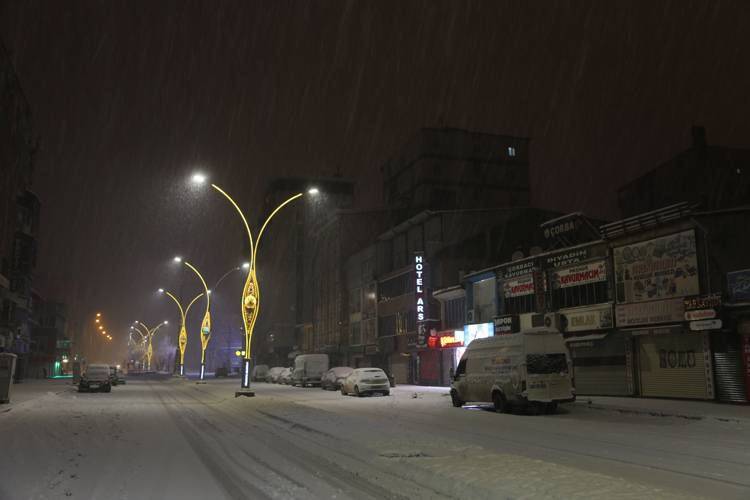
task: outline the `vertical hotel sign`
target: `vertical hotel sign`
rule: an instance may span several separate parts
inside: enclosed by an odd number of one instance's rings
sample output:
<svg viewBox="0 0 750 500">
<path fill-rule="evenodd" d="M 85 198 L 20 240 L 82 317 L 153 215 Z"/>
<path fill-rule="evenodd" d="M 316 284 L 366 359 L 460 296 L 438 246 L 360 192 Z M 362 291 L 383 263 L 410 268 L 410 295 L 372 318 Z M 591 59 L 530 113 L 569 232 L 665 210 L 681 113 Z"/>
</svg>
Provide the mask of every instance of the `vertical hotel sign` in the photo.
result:
<svg viewBox="0 0 750 500">
<path fill-rule="evenodd" d="M 426 276 L 424 256 L 424 252 L 415 252 L 414 257 L 414 267 L 416 314 L 417 338 L 417 347 L 426 347 L 427 343 L 427 328 L 426 324 L 427 316 L 427 299 L 425 291 L 426 285 Z"/>
</svg>

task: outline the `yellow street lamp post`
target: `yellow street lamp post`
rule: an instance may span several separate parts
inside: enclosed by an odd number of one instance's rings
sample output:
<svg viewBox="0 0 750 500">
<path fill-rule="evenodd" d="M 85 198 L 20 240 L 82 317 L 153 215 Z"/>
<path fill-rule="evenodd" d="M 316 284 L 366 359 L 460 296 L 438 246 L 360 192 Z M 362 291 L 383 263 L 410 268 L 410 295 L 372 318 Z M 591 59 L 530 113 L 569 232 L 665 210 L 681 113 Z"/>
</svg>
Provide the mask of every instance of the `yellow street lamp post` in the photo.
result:
<svg viewBox="0 0 750 500">
<path fill-rule="evenodd" d="M 245 336 L 245 344 L 241 387 L 243 391 L 236 392 L 235 396 L 244 395 L 251 396 L 255 395 L 249 390 L 250 382 L 251 343 L 253 331 L 260 309 L 260 293 L 256 270 L 256 259 L 259 246 L 262 236 L 269 222 L 279 210 L 291 202 L 303 196 L 301 192 L 290 197 L 274 209 L 262 225 L 255 241 L 245 216 L 236 202 L 223 190 L 215 184 L 210 185 L 220 193 L 230 202 L 242 219 L 249 240 L 250 250 L 249 270 L 242 293 L 241 304 L 241 311 L 243 320 Z M 192 178 L 197 183 L 205 182 L 205 177 L 198 174 Z M 309 194 L 316 194 L 318 189 L 312 188 Z"/>
<path fill-rule="evenodd" d="M 143 351 L 143 357 L 145 357 L 147 341 L 147 336 L 144 336 L 140 329 L 136 329 L 135 326 L 131 326 L 130 328 L 128 340 L 128 345 L 131 351 Z M 133 332 L 140 334 L 140 339 L 137 343 L 133 338 Z M 132 356 L 131 359 L 135 359 Z"/>
<path fill-rule="evenodd" d="M 180 354 L 179 375 L 184 377 L 184 359 L 187 342 L 186 317 L 190 308 L 198 299 L 204 295 L 203 293 L 198 294 L 184 309 L 177 298 L 171 293 L 160 288 L 159 292 L 167 295 L 173 300 L 179 309 L 181 320 L 181 325 L 178 340 Z"/>
<path fill-rule="evenodd" d="M 138 327 L 139 325 L 144 328 L 146 332 L 145 336 L 147 341 L 146 354 L 147 367 L 147 371 L 151 371 L 151 364 L 153 353 L 152 341 L 154 336 L 161 327 L 168 324 L 166 320 L 160 323 L 155 327 L 151 329 L 146 325 L 140 321 L 136 320 L 133 325 L 139 330 L 142 336 L 143 334 Z"/>
<path fill-rule="evenodd" d="M 201 326 L 201 337 L 200 335 L 202 349 L 201 354 L 200 375 L 199 379 L 204 381 L 205 371 L 205 353 L 210 340 L 211 334 L 210 300 L 210 291 L 207 286 L 206 282 L 204 278 L 195 266 L 180 257 L 175 257 L 174 261 L 183 263 L 193 271 L 199 278 L 204 288 L 204 292 L 206 299 L 206 308 L 203 320 Z"/>
</svg>

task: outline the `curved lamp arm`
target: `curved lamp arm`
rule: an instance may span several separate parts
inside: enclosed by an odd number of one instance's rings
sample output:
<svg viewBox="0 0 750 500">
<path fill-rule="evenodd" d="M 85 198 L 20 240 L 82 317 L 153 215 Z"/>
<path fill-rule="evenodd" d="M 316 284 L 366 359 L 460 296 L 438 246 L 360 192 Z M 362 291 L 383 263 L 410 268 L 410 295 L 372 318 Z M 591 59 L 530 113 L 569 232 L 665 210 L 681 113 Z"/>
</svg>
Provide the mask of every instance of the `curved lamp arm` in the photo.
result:
<svg viewBox="0 0 750 500">
<path fill-rule="evenodd" d="M 185 318 L 186 314 L 178 300 L 171 292 L 165 290 L 165 294 L 171 298 L 175 303 L 180 311 L 182 323 L 183 325 L 185 322 Z"/>
<path fill-rule="evenodd" d="M 224 191 L 215 184 L 210 185 L 219 192 L 226 198 L 227 198 L 239 214 L 244 224 L 249 239 L 250 249 L 250 253 L 253 257 L 255 253 L 255 245 L 253 240 L 252 233 L 250 229 L 246 219 L 242 211 L 234 200 Z M 252 262 L 251 267 L 252 269 Z"/>
<path fill-rule="evenodd" d="M 183 260 L 184 264 L 190 268 L 199 278 L 204 287 L 206 299 L 206 313 L 208 313 L 210 305 L 210 296 L 208 287 L 205 280 L 201 274 L 191 263 L 186 260 Z"/>
<path fill-rule="evenodd" d="M 255 265 L 256 257 L 260 242 L 263 234 L 268 224 L 273 217 L 286 205 L 298 198 L 302 197 L 304 193 L 299 193 L 292 196 L 275 208 L 265 221 L 261 228 L 256 241 L 255 249 L 252 253 L 252 257 L 250 265 L 250 269 L 255 269 Z"/>
</svg>

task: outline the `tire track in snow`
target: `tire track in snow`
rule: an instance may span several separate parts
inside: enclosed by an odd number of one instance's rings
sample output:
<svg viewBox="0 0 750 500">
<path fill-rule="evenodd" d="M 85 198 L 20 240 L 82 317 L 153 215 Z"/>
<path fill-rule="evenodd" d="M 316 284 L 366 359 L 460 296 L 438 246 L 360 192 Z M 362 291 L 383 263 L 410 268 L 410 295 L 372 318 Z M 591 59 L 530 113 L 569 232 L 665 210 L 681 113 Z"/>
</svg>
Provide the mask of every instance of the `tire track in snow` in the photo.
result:
<svg viewBox="0 0 750 500">
<path fill-rule="evenodd" d="M 233 413 L 217 407 L 217 403 L 227 402 L 225 397 L 210 404 L 191 392 L 197 391 L 216 400 L 216 395 L 197 387 L 181 386 L 180 393 L 227 420 L 227 424 L 241 432 L 245 432 L 249 429 L 238 424 L 237 421 L 252 421 L 251 428 L 257 429 L 265 439 L 273 435 L 273 443 L 280 443 L 271 450 L 285 461 L 301 469 L 319 481 L 323 480 L 336 486 L 352 498 L 390 498 L 406 500 L 414 496 L 405 496 L 392 490 L 384 488 L 381 484 L 387 484 L 395 479 L 405 482 L 412 487 L 412 495 L 422 492 L 428 498 L 449 498 L 443 493 L 432 489 L 429 485 L 415 484 L 412 479 L 402 478 L 390 471 L 348 453 L 342 452 L 341 449 L 312 440 L 307 436 L 292 431 L 297 428 L 305 431 L 304 426 L 258 409 L 250 408 L 251 413 L 246 413 L 247 406 L 236 406 L 237 413 Z M 308 450 L 289 440 L 290 435 L 330 452 L 337 458 L 344 458 L 370 474 L 372 470 L 391 477 L 373 477 L 377 484 L 358 472 L 344 468 L 327 457 Z M 286 433 L 280 434 L 276 421 L 290 422 Z M 351 443 L 341 442 L 342 446 L 351 446 Z M 327 435 L 329 439 L 339 439 L 334 436 Z M 252 454 L 255 460 L 259 460 L 256 454 Z M 256 442 L 261 440 L 255 437 Z"/>
</svg>

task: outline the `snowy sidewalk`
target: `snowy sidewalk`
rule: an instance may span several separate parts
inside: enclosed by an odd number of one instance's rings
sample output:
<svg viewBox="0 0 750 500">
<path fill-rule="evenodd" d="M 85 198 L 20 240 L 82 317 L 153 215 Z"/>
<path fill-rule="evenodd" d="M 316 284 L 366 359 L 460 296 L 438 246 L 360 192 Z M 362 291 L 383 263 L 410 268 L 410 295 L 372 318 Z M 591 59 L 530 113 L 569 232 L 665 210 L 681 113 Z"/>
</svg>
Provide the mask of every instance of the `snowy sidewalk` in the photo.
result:
<svg viewBox="0 0 750 500">
<path fill-rule="evenodd" d="M 575 406 L 593 409 L 615 411 L 625 414 L 634 414 L 675 417 L 697 420 L 713 419 L 723 421 L 750 422 L 750 405 L 726 404 L 709 401 L 698 401 L 659 399 L 630 397 L 583 396 L 578 396 Z"/>
<path fill-rule="evenodd" d="M 71 379 L 27 379 L 18 384 L 13 384 L 10 390 L 10 403 L 0 405 L 0 412 L 4 411 L 22 403 L 29 401 L 48 395 L 73 390 Z"/>
<path fill-rule="evenodd" d="M 567 407 L 614 411 L 624 414 L 676 417 L 694 420 L 714 420 L 750 423 L 750 405 L 720 403 L 708 401 L 675 400 L 663 399 L 628 397 L 578 396 L 577 401 Z M 392 391 L 406 393 L 416 398 L 423 399 L 443 398 L 449 394 L 449 387 L 438 387 L 411 385 L 397 385 Z"/>
</svg>

